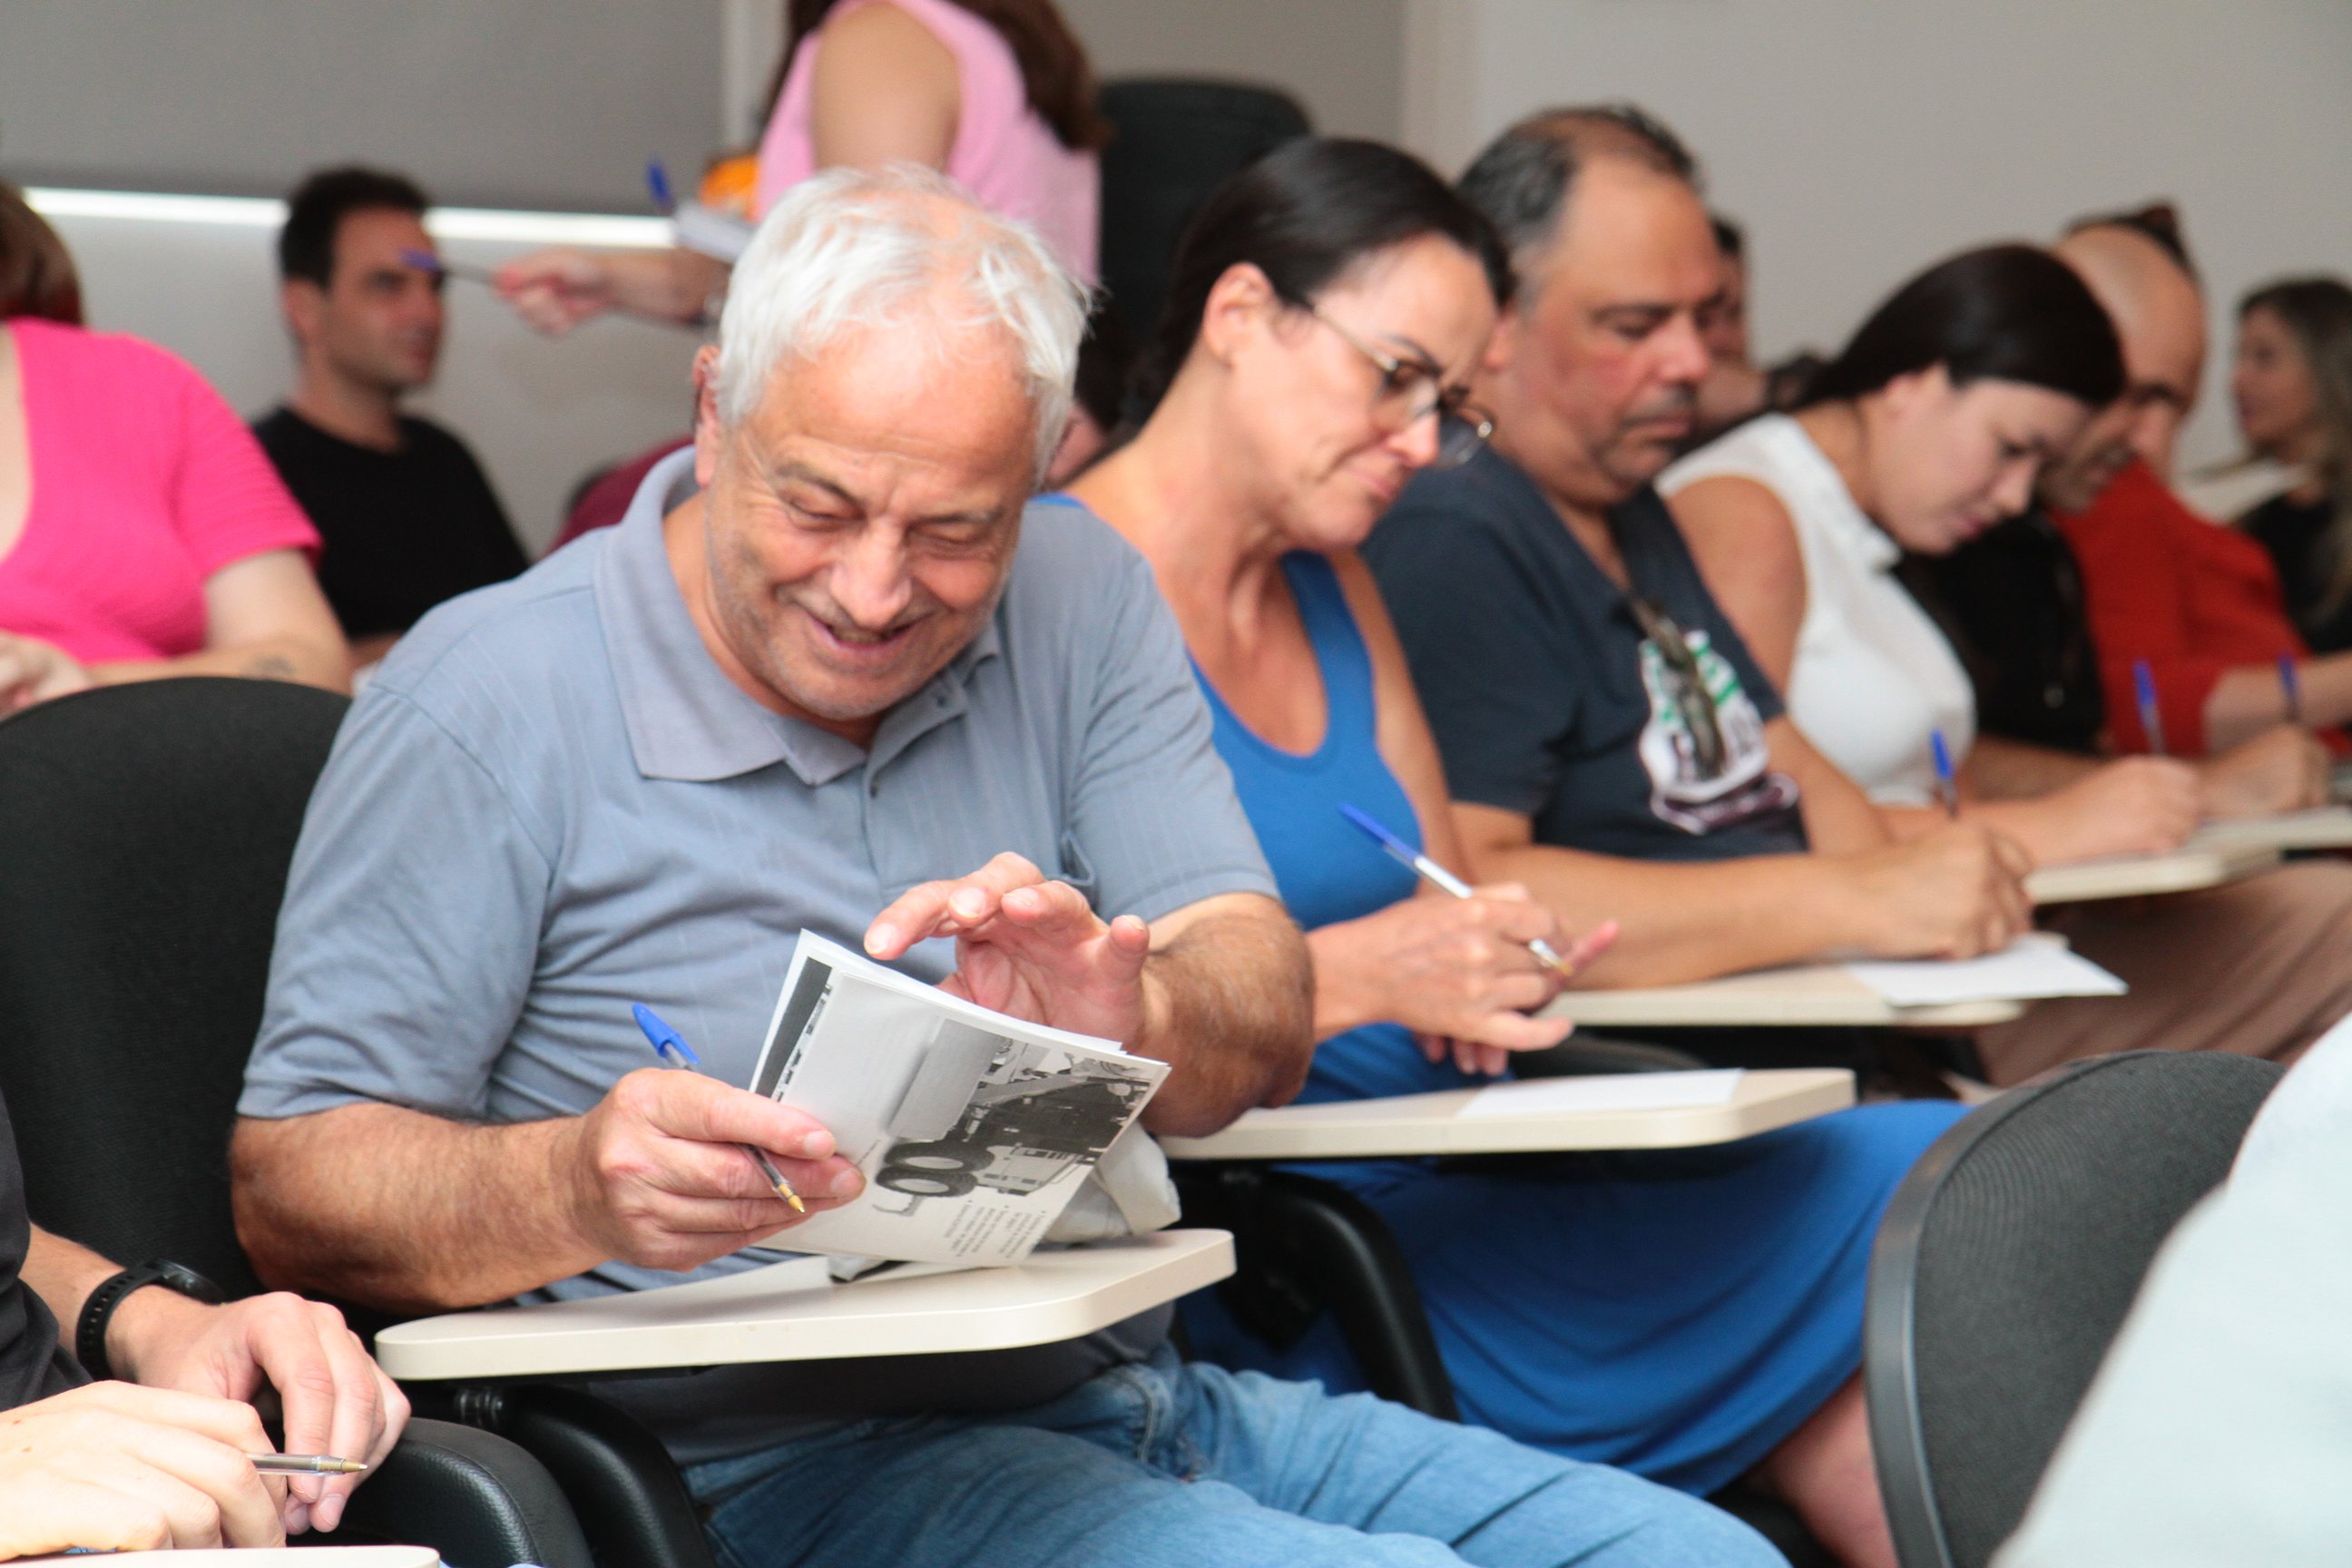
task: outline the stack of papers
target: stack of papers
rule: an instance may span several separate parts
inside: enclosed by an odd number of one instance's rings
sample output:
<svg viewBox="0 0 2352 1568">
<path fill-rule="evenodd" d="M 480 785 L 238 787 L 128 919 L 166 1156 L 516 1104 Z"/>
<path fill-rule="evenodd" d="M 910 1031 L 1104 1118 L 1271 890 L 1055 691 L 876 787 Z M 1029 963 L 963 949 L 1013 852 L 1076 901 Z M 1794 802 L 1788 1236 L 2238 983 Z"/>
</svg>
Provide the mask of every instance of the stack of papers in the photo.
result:
<svg viewBox="0 0 2352 1568">
<path fill-rule="evenodd" d="M 2044 932 L 2029 932 L 2001 952 L 1967 961 L 1924 960 L 1851 963 L 1845 970 L 1893 1006 L 1908 1008 L 1947 1005 L 1983 1001 L 2010 1001 L 2124 994 L 2127 988 L 2122 980 L 2068 950 L 2062 938 Z"/>
<path fill-rule="evenodd" d="M 1477 1091 L 1457 1114 L 1461 1118 L 1544 1116 L 1583 1113 L 1653 1111 L 1719 1106 L 1730 1103 L 1743 1077 L 1741 1069 L 1710 1069 L 1691 1071 L 1617 1074 L 1542 1079 L 1497 1083 Z"/>
</svg>

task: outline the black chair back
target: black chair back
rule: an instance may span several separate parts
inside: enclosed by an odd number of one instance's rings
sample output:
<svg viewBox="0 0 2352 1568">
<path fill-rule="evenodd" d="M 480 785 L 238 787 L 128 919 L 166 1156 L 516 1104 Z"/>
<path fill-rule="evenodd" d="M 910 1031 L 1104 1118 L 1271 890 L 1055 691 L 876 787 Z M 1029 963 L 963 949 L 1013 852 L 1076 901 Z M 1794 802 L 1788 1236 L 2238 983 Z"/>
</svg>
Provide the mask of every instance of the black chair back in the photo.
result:
<svg viewBox="0 0 2352 1568">
<path fill-rule="evenodd" d="M 238 1296 L 260 1289 L 234 1234 L 226 1149 L 247 1058 L 258 1029 L 277 913 L 309 796 L 348 704 L 342 697 L 278 682 L 191 678 L 97 689 L 41 705 L 0 722 L 0 1080 L 23 1161 L 28 1209 L 36 1222 L 122 1261 L 165 1256 L 194 1266 Z M 593 1568 L 590 1550 L 564 1495 L 541 1464 L 504 1436 L 422 1419 L 353 1498 L 341 1530 L 322 1543 L 385 1542 L 431 1544 L 456 1568 L 496 1568 L 524 1561 L 556 1568 Z"/>
<path fill-rule="evenodd" d="M 2230 1055 L 2142 1051 L 2071 1064 L 2000 1098 L 1958 1123 L 1932 1146 L 1893 1197 L 1872 1258 L 1865 1314 L 1865 1389 L 1875 1463 L 1903 1568 L 1981 1568 L 2011 1532 L 2123 1321 L 2161 1243 L 2191 1206 L 2224 1179 L 2248 1124 L 2283 1072 L 2275 1064 Z"/>
<path fill-rule="evenodd" d="M 257 1032 L 276 917 L 306 804 L 348 702 L 344 698 L 289 683 L 191 678 L 101 689 L 37 706 L 0 723 L 0 1082 L 24 1152 L 28 1207 L 38 1222 L 121 1260 L 172 1255 L 242 1295 L 259 1288 L 237 1244 L 230 1214 L 226 1145 L 246 1061 Z"/>
<path fill-rule="evenodd" d="M 1308 118 L 1294 99 L 1278 89 L 1225 82 L 1165 79 L 1129 79 L 1105 83 L 1099 105 L 1117 134 L 1101 157 L 1100 269 L 1111 306 L 1139 342 L 1148 341 L 1157 323 L 1178 242 L 1194 212 L 1219 184 L 1276 146 L 1311 132 Z"/>
</svg>

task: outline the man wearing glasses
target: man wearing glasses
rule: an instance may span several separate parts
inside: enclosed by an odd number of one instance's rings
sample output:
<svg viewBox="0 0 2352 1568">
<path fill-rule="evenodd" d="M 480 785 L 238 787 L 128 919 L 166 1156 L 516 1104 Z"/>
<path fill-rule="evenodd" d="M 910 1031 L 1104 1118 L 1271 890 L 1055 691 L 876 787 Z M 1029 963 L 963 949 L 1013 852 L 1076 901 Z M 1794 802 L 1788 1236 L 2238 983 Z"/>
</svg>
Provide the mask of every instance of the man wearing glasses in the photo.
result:
<svg viewBox="0 0 2352 1568">
<path fill-rule="evenodd" d="M 1888 956 L 1969 956 L 2002 947 L 2028 923 L 2021 850 L 1970 824 L 1893 846 L 1864 796 L 1806 743 L 1702 581 L 1651 482 L 1686 438 L 1709 358 L 1699 328 L 1723 277 L 1692 159 L 1671 132 L 1634 109 L 1549 110 L 1505 132 L 1464 174 L 1463 193 L 1501 227 L 1522 280 L 1472 391 L 1497 417 L 1489 448 L 1462 468 L 1417 476 L 1366 545 L 1444 755 L 1458 828 L 1477 879 L 1524 882 L 1573 930 L 1616 919 L 1623 935 L 1589 973 L 1601 985 L 1665 984 L 1852 950 Z"/>
<path fill-rule="evenodd" d="M 1807 744 L 1708 591 L 1651 482 L 1689 436 L 1698 387 L 1710 364 L 1700 321 L 1722 288 L 1722 268 L 1690 157 L 1670 132 L 1631 108 L 1552 110 L 1508 130 L 1472 163 L 1460 188 L 1502 230 L 1520 280 L 1471 389 L 1496 418 L 1490 447 L 1458 469 L 1417 475 L 1365 545 L 1443 756 L 1454 823 L 1475 881 L 1521 883 L 1574 931 L 1616 920 L 1621 940 L 1589 968 L 1587 984 L 1664 984 L 1854 950 L 1890 956 L 1971 955 L 2005 946 L 2028 921 L 2021 850 L 1969 824 L 1893 846 L 1865 798 Z M 1769 1268 L 1745 1279 L 1717 1339 L 1764 1322 L 1777 1367 L 1798 1342 L 1811 1382 L 1748 1428 L 1775 1435 L 1753 1478 L 1785 1499 L 1841 1562 L 1893 1560 L 1874 1485 L 1858 1377 L 1863 1289 L 1870 1242 L 1887 1195 L 1948 1118 L 1905 1106 L 1869 1106 L 1808 1127 L 1816 1160 L 1801 1200 L 1742 1209 L 1743 1224 L 1789 1227 Z M 1729 1199 L 1716 1199 L 1658 1228 L 1641 1262 L 1647 1279 L 1706 1253 Z M 1628 1159 L 1605 1177 L 1630 1185 L 1688 1180 L 1690 1171 Z"/>
</svg>

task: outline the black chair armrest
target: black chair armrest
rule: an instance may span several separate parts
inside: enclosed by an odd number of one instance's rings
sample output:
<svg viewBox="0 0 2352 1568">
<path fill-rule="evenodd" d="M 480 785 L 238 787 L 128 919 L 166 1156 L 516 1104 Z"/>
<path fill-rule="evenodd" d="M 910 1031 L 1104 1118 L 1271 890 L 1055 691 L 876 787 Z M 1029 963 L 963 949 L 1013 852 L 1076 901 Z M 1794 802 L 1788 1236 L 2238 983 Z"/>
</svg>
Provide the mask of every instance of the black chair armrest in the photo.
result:
<svg viewBox="0 0 2352 1568">
<path fill-rule="evenodd" d="M 454 1388 L 409 1384 L 411 1396 L 429 1400 L 469 1426 L 486 1428 L 520 1446 L 554 1478 L 607 1568 L 715 1568 L 699 1516 L 676 1465 L 650 1430 L 625 1411 L 579 1388 L 547 1382 Z"/>
<path fill-rule="evenodd" d="M 413 1419 L 394 1450 L 353 1493 L 341 1523 L 335 1531 L 299 1539 L 315 1545 L 394 1543 L 431 1546 L 451 1568 L 506 1568 L 514 1563 L 537 1563 L 545 1568 L 595 1568 L 582 1526 L 551 1473 L 518 1445 L 491 1433 L 436 1420 Z"/>
</svg>

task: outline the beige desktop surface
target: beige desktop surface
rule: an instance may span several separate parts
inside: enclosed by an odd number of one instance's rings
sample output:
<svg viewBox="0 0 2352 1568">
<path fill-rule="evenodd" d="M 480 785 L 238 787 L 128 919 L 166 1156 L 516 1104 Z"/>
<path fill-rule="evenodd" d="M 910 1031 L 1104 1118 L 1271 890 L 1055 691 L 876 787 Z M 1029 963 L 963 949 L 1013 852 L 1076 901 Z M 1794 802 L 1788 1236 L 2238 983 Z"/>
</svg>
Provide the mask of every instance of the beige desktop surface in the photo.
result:
<svg viewBox="0 0 2352 1568">
<path fill-rule="evenodd" d="M 772 1269 L 753 1269 L 720 1279 L 551 1304 L 488 1309 L 418 1320 L 383 1331 L 374 1342 L 377 1360 L 394 1378 L 428 1380 L 607 1372 L 752 1363 L 1010 1349 L 1082 1337 L 1226 1277 L 1234 1268 L 1231 1236 L 1218 1229 L 1176 1229 L 1087 1247 L 1035 1253 L 1013 1267 L 867 1279 L 822 1290 L 778 1290 Z"/>
<path fill-rule="evenodd" d="M 2190 840 L 2189 847 L 2254 846 L 2288 853 L 2352 847 L 2352 810 L 2340 805 L 2265 816 L 2221 820 L 2205 824 Z"/>
<path fill-rule="evenodd" d="M 2178 850 L 2159 855 L 2106 858 L 2040 868 L 2027 878 L 2026 889 L 2036 904 L 2095 900 L 2192 891 L 2233 881 L 2279 864 L 2282 851 L 2271 844 L 2241 840 L 2205 842 L 2200 837 Z"/>
<path fill-rule="evenodd" d="M 1468 1089 L 1427 1094 L 1252 1110 L 1223 1131 L 1207 1137 L 1161 1139 L 1170 1158 L 1252 1160 L 1393 1157 L 1687 1147 L 1731 1142 L 1851 1107 L 1855 1098 L 1853 1075 L 1843 1068 L 1750 1069 L 1727 1103 L 1668 1109 L 1465 1117 L 1464 1111 L 1479 1089 Z"/>
<path fill-rule="evenodd" d="M 291 1568 L 441 1568 L 442 1559 L 436 1549 L 419 1546 L 371 1545 L 367 1546 L 317 1546 L 235 1549 L 216 1548 L 173 1551 L 166 1560 L 173 1568 L 226 1567 L 259 1568 L 266 1564 L 285 1564 Z M 14 1560 L 19 1565 L 37 1563 L 87 1564 L 93 1555 L 111 1553 L 87 1553 L 72 1555 Z"/>
<path fill-rule="evenodd" d="M 1826 963 L 1769 969 L 1672 986 L 1565 991 L 1541 1011 L 1542 1017 L 1569 1017 L 1581 1026 L 1927 1026 L 1958 1029 L 2007 1022 L 2021 1015 L 2025 1004 L 2008 1000 L 1978 1001 L 1927 1007 L 1900 1008 L 1889 1003 L 1839 964 Z"/>
</svg>

